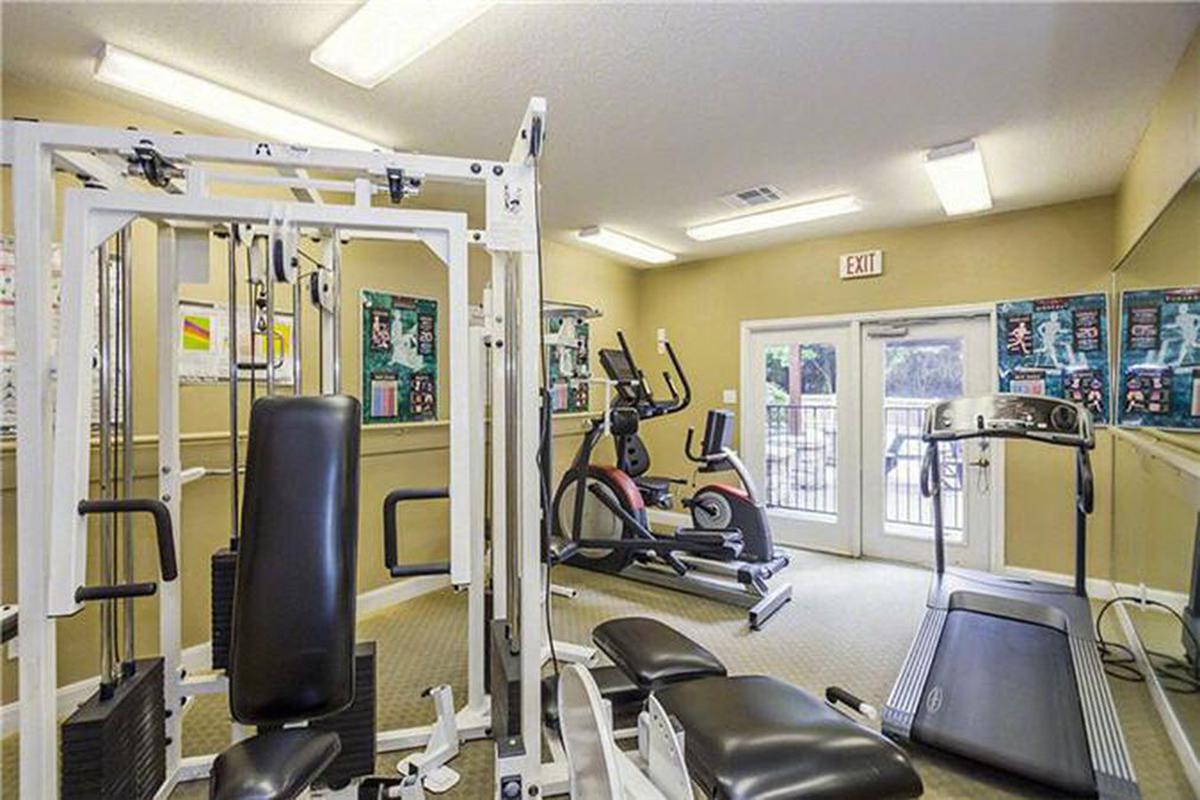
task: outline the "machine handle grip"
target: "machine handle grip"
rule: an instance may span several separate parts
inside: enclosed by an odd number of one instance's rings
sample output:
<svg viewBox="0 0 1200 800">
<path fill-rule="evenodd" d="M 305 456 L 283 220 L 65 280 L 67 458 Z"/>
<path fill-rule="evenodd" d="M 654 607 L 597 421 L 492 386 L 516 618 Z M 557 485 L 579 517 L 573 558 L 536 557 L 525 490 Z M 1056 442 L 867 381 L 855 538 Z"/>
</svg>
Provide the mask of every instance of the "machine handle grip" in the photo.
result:
<svg viewBox="0 0 1200 800">
<path fill-rule="evenodd" d="M 1079 511 L 1085 514 L 1091 514 L 1094 508 L 1094 475 L 1090 461 L 1085 450 L 1081 449 L 1077 451 L 1077 460 L 1078 498 L 1077 502 Z"/>
<path fill-rule="evenodd" d="M 688 427 L 685 442 L 685 456 L 691 461 L 697 463 L 707 463 L 702 454 L 693 454 L 693 445 L 695 429 L 691 426 Z"/>
<path fill-rule="evenodd" d="M 922 496 L 928 498 L 933 497 L 934 493 L 934 461 L 936 454 L 937 443 L 933 442 L 927 446 L 923 458 L 919 476 L 920 491 Z"/>
<path fill-rule="evenodd" d="M 160 563 L 160 568 L 163 581 L 173 581 L 178 577 L 178 571 L 171 514 L 166 504 L 156 499 L 144 498 L 81 500 L 77 506 L 79 515 L 122 513 L 146 513 L 153 516 Z"/>
<path fill-rule="evenodd" d="M 680 396 L 668 371 L 663 369 L 662 376 L 667 387 L 671 395 L 671 403 L 672 407 L 679 402 Z"/>
<path fill-rule="evenodd" d="M 400 565 L 399 558 L 397 514 L 397 507 L 402 502 L 435 499 L 449 499 L 449 490 L 446 486 L 435 488 L 395 489 L 386 496 L 383 503 L 383 513 L 385 564 L 391 576 L 396 578 L 403 577 L 444 574 L 450 574 L 451 566 L 449 562 L 437 562 L 408 565 Z"/>
<path fill-rule="evenodd" d="M 831 706 L 835 706 L 839 703 L 845 705 L 868 719 L 874 720 L 878 718 L 878 712 L 876 708 L 847 690 L 840 687 L 833 686 L 827 688 L 825 694 L 826 700 Z"/>
<path fill-rule="evenodd" d="M 98 600 L 144 597 L 153 596 L 157 590 L 157 584 L 153 582 L 139 582 L 127 584 L 91 586 L 84 586 L 78 587 L 75 593 L 75 602 L 80 603 Z"/>
</svg>

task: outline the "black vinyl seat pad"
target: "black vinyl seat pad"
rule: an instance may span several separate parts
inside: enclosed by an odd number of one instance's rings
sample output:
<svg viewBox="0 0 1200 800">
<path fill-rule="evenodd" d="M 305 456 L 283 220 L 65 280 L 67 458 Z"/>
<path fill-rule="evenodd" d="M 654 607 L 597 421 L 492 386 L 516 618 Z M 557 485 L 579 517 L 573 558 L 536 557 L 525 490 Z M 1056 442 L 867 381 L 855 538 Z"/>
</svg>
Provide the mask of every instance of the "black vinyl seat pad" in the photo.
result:
<svg viewBox="0 0 1200 800">
<path fill-rule="evenodd" d="M 606 621 L 593 630 L 593 640 L 597 647 L 646 692 L 651 691 L 675 682 L 728 674 L 724 664 L 713 654 L 704 647 L 665 624 L 653 619 L 641 617 L 629 617 Z"/>
<path fill-rule="evenodd" d="M 685 756 L 691 776 L 713 800 L 855 800 L 918 797 L 924 788 L 904 751 L 888 739 L 843 717 L 807 692 L 781 680 L 764 676 L 710 677 L 673 684 L 654 692 L 667 712 L 678 719 L 685 732 Z"/>
<path fill-rule="evenodd" d="M 228 748 L 215 759 L 210 776 L 210 800 L 288 800 L 300 796 L 337 756 L 342 748 L 337 733 L 298 728 L 274 730 L 251 737 Z"/>
</svg>

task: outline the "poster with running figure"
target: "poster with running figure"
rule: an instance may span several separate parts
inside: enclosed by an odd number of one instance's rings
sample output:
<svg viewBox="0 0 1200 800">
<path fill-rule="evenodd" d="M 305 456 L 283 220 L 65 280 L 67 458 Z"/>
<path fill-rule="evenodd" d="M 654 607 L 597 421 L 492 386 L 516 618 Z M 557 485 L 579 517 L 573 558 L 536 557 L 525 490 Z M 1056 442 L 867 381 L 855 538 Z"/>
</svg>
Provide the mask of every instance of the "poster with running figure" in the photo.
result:
<svg viewBox="0 0 1200 800">
<path fill-rule="evenodd" d="M 998 391 L 1059 397 L 1078 402 L 1090 410 L 1096 423 L 1105 424 L 1110 421 L 1110 371 L 1108 333 L 1107 295 L 1103 293 L 1002 302 L 997 305 Z"/>
<path fill-rule="evenodd" d="M 364 424 L 373 424 L 433 420 L 437 418 L 437 301 L 426 298 L 407 297 L 381 291 L 362 290 L 362 403 Z"/>
<path fill-rule="evenodd" d="M 1200 429 L 1200 286 L 1166 289 L 1125 291 L 1121 296 L 1120 381 L 1118 388 L 1119 420 L 1121 424 L 1186 429 Z"/>
<path fill-rule="evenodd" d="M 589 410 L 589 385 L 590 371 L 588 351 L 589 341 L 589 326 L 587 321 L 570 312 L 548 311 L 545 316 L 545 341 L 552 412 L 557 413 L 583 412 Z"/>
</svg>

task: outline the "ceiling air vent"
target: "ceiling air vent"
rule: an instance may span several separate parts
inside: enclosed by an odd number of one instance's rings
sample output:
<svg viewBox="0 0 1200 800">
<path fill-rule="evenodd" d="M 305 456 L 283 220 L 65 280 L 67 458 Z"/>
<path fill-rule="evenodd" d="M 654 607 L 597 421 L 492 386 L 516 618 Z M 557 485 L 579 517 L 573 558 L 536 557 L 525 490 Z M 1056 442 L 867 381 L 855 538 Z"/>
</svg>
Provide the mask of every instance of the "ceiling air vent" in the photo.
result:
<svg viewBox="0 0 1200 800">
<path fill-rule="evenodd" d="M 783 193 L 776 187 L 769 185 L 762 185 L 741 190 L 722 196 L 722 200 L 728 205 L 735 208 L 748 208 L 773 203 L 783 198 Z"/>
</svg>

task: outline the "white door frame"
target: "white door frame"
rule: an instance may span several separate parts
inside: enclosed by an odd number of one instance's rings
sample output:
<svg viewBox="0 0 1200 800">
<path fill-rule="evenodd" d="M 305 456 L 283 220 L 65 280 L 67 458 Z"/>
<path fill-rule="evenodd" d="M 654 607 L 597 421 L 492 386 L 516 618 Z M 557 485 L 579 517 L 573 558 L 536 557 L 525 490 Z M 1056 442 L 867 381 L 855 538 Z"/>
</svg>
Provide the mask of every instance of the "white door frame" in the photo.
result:
<svg viewBox="0 0 1200 800">
<path fill-rule="evenodd" d="M 778 331 L 757 331 L 747 337 L 751 356 L 742 360 L 746 366 L 742 383 L 743 406 L 741 416 L 742 431 L 763 430 L 765 423 L 759 403 L 758 391 L 750 391 L 748 387 L 763 386 L 761 370 L 762 364 L 755 354 L 755 336 L 769 337 L 773 334 L 786 334 L 789 345 L 811 333 L 819 340 L 834 344 L 837 349 L 836 412 L 838 419 L 837 452 L 837 510 L 834 520 L 819 520 L 820 515 L 807 512 L 770 511 L 775 543 L 857 557 L 861 554 L 861 481 L 858 466 L 861 449 L 859 425 L 846 425 L 847 417 L 857 422 L 859 407 L 860 348 L 854 340 L 858 329 L 854 324 L 841 323 L 823 326 L 809 326 Z M 761 487 L 760 500 L 764 503 L 769 489 L 765 472 L 764 442 L 741 438 L 739 448 L 757 485 Z M 809 539 L 802 543 L 795 539 Z"/>
<path fill-rule="evenodd" d="M 897 322 L 907 319 L 936 319 L 962 317 L 988 317 L 992 344 L 988 349 L 989 368 L 993 377 L 998 373 L 997 353 L 994 345 L 997 321 L 995 302 L 944 306 L 929 306 L 825 315 L 744 320 L 740 324 L 740 350 L 739 379 L 740 397 L 746 399 L 751 373 L 751 335 L 758 333 L 844 325 L 849 326 L 851 339 L 851 367 L 858 371 L 861 363 L 861 326 L 868 323 Z M 989 568 L 996 573 L 1005 570 L 1006 517 L 1005 512 L 1005 446 L 1002 438 L 992 442 L 992 458 L 994 469 L 990 499 L 991 531 L 989 545 Z M 853 510 L 859 532 L 851 556 L 861 556 L 861 502 Z M 741 410 L 739 426 L 739 447 L 743 447 L 749 433 L 745 409 Z M 862 382 L 858 381 L 858 387 L 853 402 L 857 415 L 861 419 L 862 403 Z M 858 484 L 861 489 L 861 441 L 857 448 L 860 454 Z"/>
</svg>

